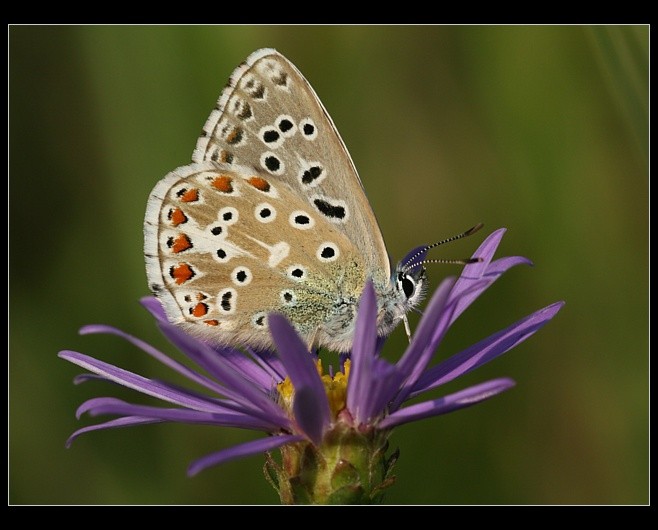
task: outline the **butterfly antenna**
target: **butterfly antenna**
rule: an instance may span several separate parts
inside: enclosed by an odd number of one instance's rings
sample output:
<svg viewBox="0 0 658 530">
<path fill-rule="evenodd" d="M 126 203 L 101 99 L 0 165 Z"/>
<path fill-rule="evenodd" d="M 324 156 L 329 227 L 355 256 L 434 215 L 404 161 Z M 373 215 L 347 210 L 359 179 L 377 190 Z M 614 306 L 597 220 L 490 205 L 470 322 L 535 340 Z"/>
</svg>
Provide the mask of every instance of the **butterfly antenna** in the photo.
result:
<svg viewBox="0 0 658 530">
<path fill-rule="evenodd" d="M 460 264 L 465 265 L 482 261 L 482 258 L 450 259 L 441 259 L 423 260 L 419 262 L 413 261 L 419 256 L 424 254 L 429 250 L 447 243 L 464 238 L 473 234 L 480 230 L 484 226 L 483 223 L 479 223 L 469 229 L 461 233 L 432 244 L 425 246 L 409 259 L 405 265 L 402 271 L 406 272 L 416 267 L 431 263 L 456 264 Z"/>
</svg>

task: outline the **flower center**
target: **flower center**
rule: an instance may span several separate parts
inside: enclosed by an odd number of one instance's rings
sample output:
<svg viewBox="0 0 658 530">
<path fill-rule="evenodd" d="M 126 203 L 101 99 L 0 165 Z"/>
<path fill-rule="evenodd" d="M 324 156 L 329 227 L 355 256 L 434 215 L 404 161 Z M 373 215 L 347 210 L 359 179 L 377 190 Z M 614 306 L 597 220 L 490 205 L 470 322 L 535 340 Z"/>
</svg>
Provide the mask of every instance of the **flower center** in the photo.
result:
<svg viewBox="0 0 658 530">
<path fill-rule="evenodd" d="M 335 420 L 339 412 L 345 408 L 346 402 L 347 384 L 349 377 L 351 362 L 348 358 L 344 363 L 343 370 L 336 373 L 333 376 L 328 373 L 323 373 L 322 361 L 319 358 L 316 363 L 317 369 L 323 383 L 328 400 L 333 419 Z M 288 375 L 282 382 L 277 385 L 277 390 L 282 404 L 288 411 L 292 410 L 295 389 Z"/>
</svg>

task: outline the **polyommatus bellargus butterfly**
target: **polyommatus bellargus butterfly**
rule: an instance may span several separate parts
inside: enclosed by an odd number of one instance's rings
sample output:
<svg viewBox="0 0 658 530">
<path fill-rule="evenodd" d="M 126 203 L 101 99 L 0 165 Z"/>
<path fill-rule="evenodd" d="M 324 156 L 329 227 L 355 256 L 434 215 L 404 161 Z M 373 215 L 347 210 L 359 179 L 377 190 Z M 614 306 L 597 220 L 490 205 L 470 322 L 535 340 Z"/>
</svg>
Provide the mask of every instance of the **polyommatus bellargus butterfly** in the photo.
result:
<svg viewBox="0 0 658 530">
<path fill-rule="evenodd" d="M 305 78 L 293 64 L 272 48 L 255 51 L 234 71 L 206 123 L 192 156 L 192 163 L 174 170 L 156 185 L 148 200 L 144 226 L 146 267 L 149 286 L 162 303 L 168 318 L 191 334 L 216 345 L 238 345 L 261 348 L 272 346 L 266 316 L 273 311 L 286 315 L 310 347 L 323 347 L 342 352 L 351 348 L 358 302 L 366 281 L 371 278 L 379 298 L 378 333 L 386 336 L 422 298 L 425 282 L 424 256 L 427 246 L 415 250 L 392 271 L 383 238 L 353 162 L 328 113 Z"/>
</svg>

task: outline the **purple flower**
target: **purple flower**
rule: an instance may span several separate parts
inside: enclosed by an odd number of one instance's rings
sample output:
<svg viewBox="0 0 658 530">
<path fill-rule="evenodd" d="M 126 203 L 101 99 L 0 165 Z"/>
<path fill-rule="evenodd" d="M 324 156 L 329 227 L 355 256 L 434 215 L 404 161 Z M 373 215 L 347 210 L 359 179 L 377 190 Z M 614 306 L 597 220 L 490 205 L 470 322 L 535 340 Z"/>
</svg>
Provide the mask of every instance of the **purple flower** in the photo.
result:
<svg viewBox="0 0 658 530">
<path fill-rule="evenodd" d="M 81 434 L 96 430 L 160 422 L 194 423 L 263 431 L 270 436 L 205 455 L 188 466 L 189 475 L 230 460 L 280 448 L 284 459 L 280 466 L 268 454 L 266 469 L 283 502 L 366 502 L 377 498 L 392 479 L 390 472 L 394 459 L 385 459 L 386 441 L 391 429 L 405 423 L 450 412 L 479 403 L 515 385 L 510 378 L 493 379 L 438 398 L 407 405 L 409 401 L 484 364 L 515 347 L 547 323 L 562 308 L 562 301 L 548 306 L 429 368 L 433 355 L 448 329 L 464 310 L 510 267 L 531 262 L 522 256 L 491 260 L 505 230 L 501 229 L 491 234 L 473 255 L 482 261 L 465 266 L 459 279 L 446 279 L 433 295 L 407 349 L 396 364 L 380 358 L 376 328 L 377 303 L 372 285 L 368 282 L 360 301 L 351 356 L 336 373 L 326 373 L 284 316 L 270 315 L 269 324 L 277 352 L 215 348 L 195 339 L 168 322 L 157 299 L 149 297 L 141 300 L 168 339 L 202 370 L 187 367 L 140 340 L 110 326 L 94 325 L 83 327 L 80 333 L 106 333 L 118 335 L 207 390 L 204 394 L 150 379 L 74 351 L 61 351 L 59 356 L 92 372 L 76 377 L 76 383 L 93 379 L 109 380 L 170 404 L 171 408 L 132 404 L 112 397 L 93 398 L 79 406 L 77 414 L 119 416 L 109 421 L 79 429 L 67 440 L 67 446 Z M 304 476 L 304 464 L 324 470 L 325 477 L 300 486 L 299 477 Z M 379 466 L 381 477 L 372 482 L 373 466 Z"/>
</svg>

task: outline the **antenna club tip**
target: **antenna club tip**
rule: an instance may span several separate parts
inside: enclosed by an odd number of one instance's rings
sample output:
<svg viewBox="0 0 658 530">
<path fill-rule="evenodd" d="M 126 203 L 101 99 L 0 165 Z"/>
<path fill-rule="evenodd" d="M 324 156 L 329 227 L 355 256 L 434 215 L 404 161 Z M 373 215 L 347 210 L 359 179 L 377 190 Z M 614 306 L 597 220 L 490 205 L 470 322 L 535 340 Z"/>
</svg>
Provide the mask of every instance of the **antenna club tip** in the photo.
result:
<svg viewBox="0 0 658 530">
<path fill-rule="evenodd" d="M 483 228 L 484 224 L 485 223 L 480 222 L 468 230 L 466 231 L 465 235 L 471 235 Z"/>
</svg>

